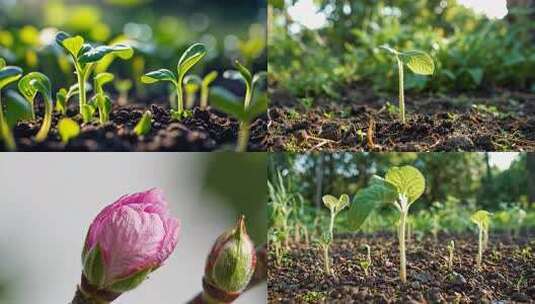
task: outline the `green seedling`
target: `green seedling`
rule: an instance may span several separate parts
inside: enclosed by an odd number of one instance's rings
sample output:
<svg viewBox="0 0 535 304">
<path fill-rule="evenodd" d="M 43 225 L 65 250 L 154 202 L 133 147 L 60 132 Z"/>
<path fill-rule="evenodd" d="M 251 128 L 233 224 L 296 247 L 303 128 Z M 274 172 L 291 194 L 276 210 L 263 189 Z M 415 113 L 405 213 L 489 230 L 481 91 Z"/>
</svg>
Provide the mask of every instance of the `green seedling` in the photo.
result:
<svg viewBox="0 0 535 304">
<path fill-rule="evenodd" d="M 36 95 L 40 93 L 45 104 L 45 111 L 41 128 L 36 135 L 35 140 L 38 142 L 42 142 L 47 138 L 52 122 L 53 102 L 51 92 L 51 84 L 49 78 L 45 75 L 39 72 L 31 72 L 20 79 L 18 86 L 19 90 L 23 96 L 27 99 L 29 103 L 33 105 Z"/>
<path fill-rule="evenodd" d="M 151 130 L 151 126 L 152 114 L 150 111 L 146 111 L 143 115 L 142 117 L 136 125 L 134 129 L 134 132 L 139 136 L 145 135 L 149 133 Z"/>
<path fill-rule="evenodd" d="M 218 72 L 217 71 L 213 71 L 209 73 L 202 79 L 201 90 L 201 94 L 200 109 L 205 110 L 208 106 L 209 92 L 209 88 L 212 83 L 216 80 L 218 76 Z"/>
<path fill-rule="evenodd" d="M 489 229 L 491 216 L 492 214 L 487 211 L 483 210 L 479 210 L 470 217 L 471 221 L 475 223 L 478 227 L 478 239 L 479 243 L 478 250 L 478 254 L 476 258 L 476 261 L 478 269 L 481 269 L 482 261 L 482 257 L 483 253 L 486 248 L 486 239 L 488 242 L 488 231 Z"/>
<path fill-rule="evenodd" d="M 391 167 L 386 174 L 385 178 L 374 175 L 371 180 L 369 186 L 357 192 L 354 198 L 349 211 L 349 223 L 352 228 L 356 230 L 361 226 L 372 211 L 383 203 L 388 203 L 394 205 L 401 215 L 398 222 L 398 232 L 400 259 L 400 278 L 402 283 L 406 283 L 406 257 L 405 238 L 407 218 L 410 206 L 425 192 L 425 179 L 418 169 L 411 166 Z"/>
<path fill-rule="evenodd" d="M 61 139 L 64 144 L 67 144 L 71 139 L 75 138 L 79 135 L 80 131 L 80 126 L 73 120 L 69 118 L 62 118 L 58 123 L 57 127 Z"/>
<path fill-rule="evenodd" d="M 176 90 L 177 99 L 177 103 L 171 105 L 177 110 L 172 110 L 171 113 L 172 117 L 177 120 L 181 120 L 190 115 L 190 112 L 184 110 L 184 100 L 182 84 L 188 71 L 196 65 L 207 53 L 205 45 L 200 43 L 196 43 L 189 47 L 182 55 L 177 66 L 177 76 L 172 71 L 165 69 L 158 70 L 147 73 L 141 77 L 141 81 L 146 84 L 151 84 L 163 81 L 171 82 Z"/>
<path fill-rule="evenodd" d="M 56 98 L 55 111 L 65 116 L 67 112 L 68 103 L 73 96 L 79 95 L 78 84 L 75 84 L 70 87 L 68 91 L 64 88 L 61 88 L 56 94 Z M 93 88 L 89 85 L 87 83 L 85 89 L 87 93 L 89 91 Z"/>
<path fill-rule="evenodd" d="M 416 51 L 400 52 L 387 46 L 379 47 L 385 50 L 395 57 L 398 66 L 399 80 L 399 104 L 400 116 L 402 123 L 406 123 L 405 113 L 404 90 L 404 65 L 406 64 L 410 70 L 416 74 L 423 75 L 431 75 L 434 73 L 435 67 L 433 60 L 427 53 L 420 51 L 414 50 Z"/>
<path fill-rule="evenodd" d="M 327 275 L 331 275 L 332 273 L 331 267 L 330 264 L 330 256 L 329 254 L 330 246 L 332 242 L 332 238 L 331 238 L 329 233 L 324 233 L 322 237 L 318 240 L 317 239 L 317 243 L 321 249 L 324 262 L 324 270 Z"/>
<path fill-rule="evenodd" d="M 200 89 L 202 84 L 202 80 L 199 76 L 195 75 L 189 75 L 184 78 L 184 87 L 186 94 L 186 108 L 189 109 L 193 108 L 195 101 L 196 95 Z"/>
<path fill-rule="evenodd" d="M 363 268 L 366 278 L 369 274 L 369 268 L 370 268 L 372 264 L 371 255 L 371 249 L 369 245 L 365 244 L 363 246 L 366 250 L 367 253 L 366 258 L 366 259 L 360 261 L 360 266 Z"/>
<path fill-rule="evenodd" d="M 450 240 L 450 244 L 449 242 L 447 249 L 448 249 L 448 267 L 449 271 L 452 271 L 453 267 L 453 262 L 455 246 L 454 240 Z"/>
<path fill-rule="evenodd" d="M 230 92 L 220 87 L 216 87 L 211 91 L 210 100 L 214 107 L 225 113 L 234 117 L 240 121 L 238 140 L 236 151 L 243 152 L 247 150 L 247 146 L 250 134 L 250 123 L 258 116 L 267 111 L 268 98 L 266 94 L 257 94 L 256 89 L 257 85 L 266 79 L 266 72 L 260 72 L 254 75 L 236 60 L 235 65 L 238 70 L 226 71 L 223 76 L 227 78 L 242 80 L 245 84 L 246 90 L 243 105 L 238 104 L 239 98 Z"/>
<path fill-rule="evenodd" d="M 123 80 L 117 79 L 114 83 L 115 88 L 119 93 L 119 95 L 117 103 L 120 105 L 126 105 L 128 101 L 128 95 L 133 86 L 133 82 L 129 79 L 125 79 Z"/>
<path fill-rule="evenodd" d="M 331 239 L 334 239 L 334 231 L 333 233 L 334 227 L 335 218 L 339 212 L 348 207 L 350 202 L 348 194 L 342 194 L 339 199 L 331 195 L 326 195 L 322 197 L 323 202 L 326 207 L 330 210 L 330 217 L 329 234 Z"/>
<path fill-rule="evenodd" d="M 103 88 L 104 85 L 113 81 L 114 75 L 110 73 L 105 72 L 97 74 L 94 78 L 94 84 L 95 94 L 91 101 L 88 105 L 98 108 L 99 114 L 99 118 L 101 125 L 109 121 L 109 113 L 111 112 L 112 106 L 111 100 L 106 94 Z"/>
<path fill-rule="evenodd" d="M 84 38 L 77 36 L 72 37 L 68 34 L 64 32 L 59 32 L 56 36 L 56 42 L 65 49 L 72 58 L 77 78 L 79 101 L 79 110 L 81 115 L 87 117 L 88 113 L 82 113 L 89 110 L 83 107 L 87 106 L 86 83 L 94 70 L 96 65 L 100 61 L 107 56 L 115 56 L 124 60 L 130 59 L 133 55 L 134 51 L 131 47 L 123 44 L 119 44 L 107 46 L 98 46 L 94 47 L 89 44 L 85 43 Z"/>
<path fill-rule="evenodd" d="M 23 72 L 21 68 L 14 66 L 6 66 L 6 61 L 2 58 L 0 58 L 0 138 L 3 139 L 5 146 L 7 150 L 12 151 L 16 149 L 16 145 L 15 140 L 11 131 L 11 128 L 8 124 L 4 116 L 4 112 L 1 97 L 1 90 L 8 85 L 16 81 L 21 77 Z"/>
</svg>

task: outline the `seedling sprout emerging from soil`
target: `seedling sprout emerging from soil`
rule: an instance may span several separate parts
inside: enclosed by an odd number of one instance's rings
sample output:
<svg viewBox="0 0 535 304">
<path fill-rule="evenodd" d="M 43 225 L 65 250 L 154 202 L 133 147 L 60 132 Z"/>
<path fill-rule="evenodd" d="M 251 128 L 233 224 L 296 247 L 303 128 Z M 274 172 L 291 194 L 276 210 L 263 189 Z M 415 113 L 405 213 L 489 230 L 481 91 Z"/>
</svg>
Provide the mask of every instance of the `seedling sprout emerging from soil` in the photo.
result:
<svg viewBox="0 0 535 304">
<path fill-rule="evenodd" d="M 49 78 L 44 74 L 37 72 L 31 72 L 23 77 L 18 83 L 19 90 L 24 97 L 33 105 L 36 95 L 40 93 L 45 104 L 45 111 L 41 127 L 36 136 L 35 139 L 38 143 L 44 141 L 47 137 L 51 126 L 52 120 L 53 102 L 51 92 L 51 84 Z"/>
<path fill-rule="evenodd" d="M 388 203 L 393 204 L 400 213 L 400 217 L 398 223 L 398 232 L 400 259 L 400 278 L 402 283 L 406 283 L 406 257 L 405 240 L 406 226 L 409 208 L 423 193 L 425 189 L 425 179 L 418 169 L 411 166 L 391 167 L 386 174 L 385 179 L 378 176 L 373 176 L 368 187 L 361 190 L 356 194 L 351 205 L 349 213 L 349 221 L 353 229 L 358 229 L 366 219 L 371 211 L 383 203 Z"/>
<path fill-rule="evenodd" d="M 184 110 L 184 94 L 182 85 L 187 72 L 197 64 L 207 53 L 205 45 L 200 43 L 195 43 L 186 50 L 182 55 L 177 66 L 177 76 L 171 71 L 167 69 L 161 69 L 147 73 L 141 77 L 141 81 L 146 84 L 151 84 L 163 81 L 167 81 L 172 83 L 176 90 L 177 99 L 176 110 L 171 110 L 172 117 L 177 120 L 181 120 L 183 118 L 188 116 L 189 112 Z"/>
<path fill-rule="evenodd" d="M 200 106 L 203 110 L 207 108 L 208 104 L 209 92 L 209 88 L 212 83 L 216 80 L 218 76 L 218 72 L 217 71 L 213 71 L 209 73 L 202 79 L 201 90 L 201 97 Z"/>
<path fill-rule="evenodd" d="M 152 114 L 150 111 L 146 111 L 143 115 L 142 117 L 136 125 L 134 129 L 134 132 L 139 136 L 145 135 L 149 133 L 151 129 L 151 126 Z"/>
<path fill-rule="evenodd" d="M 86 83 L 94 69 L 96 64 L 108 55 L 115 56 L 125 60 L 132 58 L 134 52 L 132 47 L 122 44 L 118 44 L 107 46 L 100 46 L 94 47 L 86 43 L 83 37 L 79 36 L 72 37 L 68 34 L 64 32 L 59 32 L 56 36 L 56 42 L 65 49 L 72 58 L 78 83 L 79 107 L 80 114 L 82 114 L 87 105 L 86 88 Z"/>
<path fill-rule="evenodd" d="M 365 244 L 364 243 L 363 247 L 366 251 L 366 259 L 360 261 L 360 266 L 363 268 L 366 278 L 369 274 L 369 269 L 372 263 L 371 258 L 371 249 L 369 245 Z"/>
<path fill-rule="evenodd" d="M 324 262 L 324 270 L 327 275 L 331 275 L 332 273 L 331 267 L 330 264 L 330 257 L 329 252 L 330 246 L 332 242 L 332 239 L 329 233 L 325 232 L 317 241 L 317 243 L 321 249 Z"/>
<path fill-rule="evenodd" d="M 406 123 L 405 113 L 404 90 L 404 64 L 406 64 L 412 72 L 422 75 L 433 75 L 435 67 L 433 60 L 427 53 L 417 50 L 405 52 L 400 52 L 390 47 L 385 45 L 380 47 L 395 57 L 398 66 L 399 80 L 399 106 L 400 116 L 402 123 Z"/>
<path fill-rule="evenodd" d="M 195 101 L 196 94 L 197 94 L 200 89 L 202 84 L 202 80 L 199 76 L 195 75 L 189 75 L 184 78 L 184 86 L 186 94 L 186 108 L 189 109 L 193 108 Z"/>
<path fill-rule="evenodd" d="M 349 196 L 346 194 L 342 194 L 339 199 L 331 195 L 326 195 L 322 197 L 323 202 L 326 207 L 330 210 L 330 217 L 329 234 L 331 239 L 335 238 L 333 233 L 335 217 L 339 214 L 338 213 L 349 206 L 350 201 L 349 200 Z"/>
<path fill-rule="evenodd" d="M 13 66 L 6 66 L 6 61 L 2 58 L 0 58 L 0 138 L 3 140 L 7 150 L 15 150 L 16 146 L 14 138 L 11 129 L 6 120 L 4 116 L 4 112 L 1 97 L 1 91 L 4 87 L 17 80 L 21 77 L 23 72 L 21 68 Z"/>
<path fill-rule="evenodd" d="M 105 84 L 109 83 L 114 80 L 114 75 L 110 73 L 105 72 L 97 74 L 94 78 L 94 83 L 95 95 L 92 99 L 92 101 L 89 105 L 94 108 L 98 108 L 99 114 L 100 123 L 103 124 L 109 121 L 109 114 L 112 108 L 112 104 L 110 99 L 105 93 L 103 87 Z"/>
<path fill-rule="evenodd" d="M 473 221 L 478 227 L 478 244 L 479 242 L 478 250 L 478 254 L 476 258 L 477 265 L 478 269 L 481 269 L 482 261 L 482 257 L 483 253 L 486 248 L 485 239 L 489 240 L 488 239 L 488 232 L 490 224 L 490 219 L 491 213 L 484 210 L 480 210 L 476 212 L 471 216 L 472 223 Z"/>
<path fill-rule="evenodd" d="M 453 268 L 453 262 L 455 246 L 454 240 L 451 240 L 447 247 L 448 251 L 448 269 L 451 271 Z"/>
</svg>

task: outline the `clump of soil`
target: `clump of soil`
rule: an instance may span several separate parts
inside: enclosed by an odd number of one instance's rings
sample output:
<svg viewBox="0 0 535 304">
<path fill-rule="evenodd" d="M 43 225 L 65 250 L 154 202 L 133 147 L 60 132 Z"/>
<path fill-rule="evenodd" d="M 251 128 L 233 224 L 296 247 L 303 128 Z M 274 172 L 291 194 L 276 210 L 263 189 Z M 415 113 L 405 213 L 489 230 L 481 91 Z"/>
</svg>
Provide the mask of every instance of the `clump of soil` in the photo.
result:
<svg viewBox="0 0 535 304">
<path fill-rule="evenodd" d="M 41 126 L 42 116 L 42 108 L 37 110 L 39 119 L 35 122 L 21 122 L 13 129 L 19 151 L 205 151 L 234 149 L 238 132 L 238 121 L 212 109 L 202 110 L 194 107 L 192 116 L 179 122 L 172 120 L 169 111 L 168 107 L 154 104 L 149 106 L 141 105 L 135 105 L 119 106 L 114 104 L 108 123 L 101 125 L 96 117 L 94 122 L 82 125 L 82 121 L 75 108 L 69 109 L 67 116 L 77 121 L 81 126 L 80 135 L 66 144 L 61 143 L 57 128 L 57 123 L 61 118 L 58 113 L 54 113 L 52 125 L 48 138 L 43 143 L 36 143 L 33 138 Z M 251 134 L 248 151 L 265 151 L 262 142 L 266 133 L 266 126 L 265 119 L 260 118 L 251 125 Z M 135 126 L 147 109 L 153 113 L 152 126 L 150 133 L 144 136 L 137 136 L 133 131 Z M 0 149 L 5 148 L 0 143 Z"/>
<path fill-rule="evenodd" d="M 317 248 L 303 244 L 290 244 L 290 248 L 284 256 L 282 264 L 277 266 L 273 252 L 269 252 L 268 289 L 268 303 L 535 303 L 535 241 L 527 236 L 513 239 L 504 235 L 491 236 L 490 244 L 484 255 L 484 261 L 481 271 L 477 270 L 475 259 L 478 250 L 477 237 L 471 234 L 455 235 L 441 235 L 436 242 L 431 237 L 413 241 L 407 245 L 407 284 L 403 285 L 399 279 L 399 261 L 398 244 L 394 235 L 382 234 L 364 236 L 365 235 L 338 235 L 332 243 L 331 252 L 334 274 L 330 276 L 325 274 L 321 252 Z M 372 265 L 367 277 L 359 262 L 366 259 L 366 254 L 363 244 L 368 244 L 371 248 Z M 452 270 L 448 269 L 447 260 L 448 255 L 447 246 L 450 240 L 455 240 L 455 250 Z"/>
<path fill-rule="evenodd" d="M 277 92 L 272 94 L 272 108 L 267 112 L 270 121 L 265 145 L 272 151 L 376 151 L 535 151 L 535 94 L 515 92 L 501 92 L 486 96 L 439 96 L 429 95 L 406 97 L 407 122 L 402 124 L 393 106 L 388 106 L 388 99 L 359 89 L 345 93 L 345 99 L 335 102 L 328 100 L 319 100 L 316 106 L 308 108 L 293 100 L 289 95 Z M 398 102 L 391 102 L 395 107 Z"/>
</svg>

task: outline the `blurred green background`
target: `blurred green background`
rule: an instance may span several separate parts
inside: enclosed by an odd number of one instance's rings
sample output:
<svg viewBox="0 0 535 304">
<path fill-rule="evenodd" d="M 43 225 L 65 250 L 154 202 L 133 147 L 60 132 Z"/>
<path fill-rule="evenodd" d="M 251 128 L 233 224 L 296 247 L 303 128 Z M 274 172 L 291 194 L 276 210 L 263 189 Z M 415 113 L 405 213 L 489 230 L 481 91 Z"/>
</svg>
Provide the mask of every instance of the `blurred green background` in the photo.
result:
<svg viewBox="0 0 535 304">
<path fill-rule="evenodd" d="M 436 92 L 453 94 L 472 91 L 493 92 L 505 89 L 535 92 L 535 57 L 534 12 L 533 1 L 507 1 L 508 14 L 504 18 L 487 17 L 459 4 L 457 0 L 398 0 L 394 1 L 376 0 L 349 1 L 344 0 L 270 0 L 269 18 L 269 65 L 272 87 L 285 89 L 297 97 L 327 96 L 335 99 L 342 96 L 345 88 L 371 86 L 376 93 L 394 92 L 397 88 L 397 73 L 394 60 L 386 53 L 377 48 L 385 43 L 401 51 L 417 49 L 430 53 L 435 60 L 437 69 L 431 78 L 410 73 L 406 75 L 405 88 L 411 92 Z M 470 1 L 491 10 L 505 9 L 506 1 Z"/>
</svg>

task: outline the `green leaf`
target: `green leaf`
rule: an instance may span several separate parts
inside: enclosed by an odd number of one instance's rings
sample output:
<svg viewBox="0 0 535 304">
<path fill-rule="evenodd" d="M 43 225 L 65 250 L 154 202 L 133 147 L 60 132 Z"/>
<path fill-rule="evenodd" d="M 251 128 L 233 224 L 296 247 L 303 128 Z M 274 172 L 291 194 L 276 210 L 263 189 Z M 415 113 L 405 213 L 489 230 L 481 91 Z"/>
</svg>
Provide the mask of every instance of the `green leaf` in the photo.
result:
<svg viewBox="0 0 535 304">
<path fill-rule="evenodd" d="M 139 136 L 140 136 L 148 134 L 151 130 L 151 126 L 152 114 L 150 111 L 146 111 L 143 115 L 139 122 L 135 125 L 134 132 Z"/>
<path fill-rule="evenodd" d="M 200 43 L 196 43 L 191 46 L 184 52 L 179 61 L 177 66 L 178 78 L 179 82 L 181 81 L 185 74 L 205 56 L 207 52 L 205 45 Z"/>
<path fill-rule="evenodd" d="M 397 197 L 397 192 L 390 187 L 385 183 L 370 183 L 370 185 L 366 188 L 359 190 L 353 199 L 352 203 L 349 210 L 348 220 L 350 226 L 353 230 L 357 230 L 365 221 L 371 212 L 380 205 L 394 202 Z"/>
<path fill-rule="evenodd" d="M 175 84 L 176 86 L 177 82 L 176 77 L 173 72 L 170 71 L 166 69 L 161 69 L 147 73 L 146 74 L 142 76 L 141 80 L 143 83 L 150 84 L 155 83 L 161 81 L 169 81 Z"/>
<path fill-rule="evenodd" d="M 420 51 L 410 51 L 406 52 L 400 53 L 400 57 L 406 64 L 410 70 L 417 74 L 424 75 L 433 75 L 435 67 L 433 60 L 427 53 Z"/>
<path fill-rule="evenodd" d="M 415 201 L 424 193 L 425 189 L 425 179 L 419 170 L 414 167 L 410 166 L 404 166 L 402 167 L 393 167 L 389 169 L 386 175 L 385 180 L 395 186 L 400 194 L 403 194 L 408 200 L 409 205 Z"/>
<path fill-rule="evenodd" d="M 31 72 L 23 77 L 18 83 L 19 90 L 25 98 L 31 102 L 33 102 L 38 92 L 44 95 L 45 99 L 52 100 L 51 93 L 51 84 L 49 78 L 45 75 L 39 72 Z"/>
<path fill-rule="evenodd" d="M 489 212 L 484 210 L 479 210 L 470 216 L 471 221 L 483 227 L 487 227 L 489 226 L 492 213 Z"/>
<path fill-rule="evenodd" d="M 240 103 L 240 98 L 224 88 L 220 87 L 214 87 L 210 92 L 210 101 L 213 107 L 221 111 L 242 121 L 246 120 L 249 118 L 244 111 L 243 104 Z"/>
<path fill-rule="evenodd" d="M 90 103 L 86 103 L 82 108 L 81 112 L 84 124 L 85 123 L 89 123 L 92 119 L 96 110 L 96 106 Z"/>
<path fill-rule="evenodd" d="M 5 59 L 1 58 L 0 59 L 0 70 L 4 68 L 6 66 L 6 62 Z"/>
<path fill-rule="evenodd" d="M 65 88 L 61 88 L 56 94 L 56 111 L 61 112 L 59 113 L 65 114 L 67 109 L 67 95 L 68 93 L 66 89 Z"/>
<path fill-rule="evenodd" d="M 84 41 L 83 37 L 79 36 L 72 37 L 68 34 L 64 32 L 58 32 L 56 36 L 56 42 L 66 50 L 74 57 L 77 58 L 80 52 L 80 51 L 84 45 Z"/>
<path fill-rule="evenodd" d="M 133 51 L 132 47 L 126 45 L 120 44 L 109 46 L 99 46 L 91 49 L 83 53 L 78 59 L 80 63 L 89 63 L 96 62 L 102 59 L 104 56 L 113 54 L 117 56 L 122 59 L 130 59 L 133 55 Z"/>
<path fill-rule="evenodd" d="M 100 73 L 95 76 L 94 78 L 94 82 L 95 90 L 97 94 L 104 94 L 103 87 L 105 84 L 110 82 L 113 81 L 114 77 L 114 75 L 110 73 L 104 72 L 105 73 Z"/>
<path fill-rule="evenodd" d="M 23 72 L 21 68 L 13 66 L 6 66 L 0 69 L 0 89 L 17 80 L 21 77 Z"/>
<path fill-rule="evenodd" d="M 6 109 L 5 114 L 6 122 L 10 129 L 16 125 L 18 121 L 22 121 L 31 120 L 33 115 L 32 109 L 32 105 L 23 97 L 15 91 L 9 90 L 6 95 L 5 105 Z"/>
<path fill-rule="evenodd" d="M 262 115 L 266 114 L 269 102 L 269 98 L 267 94 L 266 93 L 262 93 L 256 92 L 253 96 L 253 100 L 251 106 L 250 104 L 245 114 L 245 117 L 247 121 L 252 121 L 259 116 Z"/>
<path fill-rule="evenodd" d="M 349 206 L 349 196 L 346 194 L 342 194 L 339 199 L 331 195 L 326 195 L 322 197 L 324 204 L 327 208 L 331 210 L 331 212 L 337 214 L 342 210 L 348 206 Z"/>
<path fill-rule="evenodd" d="M 80 127 L 79 126 L 75 121 L 69 118 L 63 118 L 58 122 L 58 126 L 57 126 L 61 139 L 63 143 L 68 143 L 71 139 L 75 138 L 79 135 L 80 131 Z"/>
<path fill-rule="evenodd" d="M 325 206 L 333 212 L 338 204 L 338 198 L 335 197 L 331 195 L 324 195 L 322 198 L 322 200 Z"/>
<path fill-rule="evenodd" d="M 267 80 L 267 72 L 263 71 L 257 73 L 253 76 L 252 85 L 254 88 L 259 82 L 263 82 Z"/>
<path fill-rule="evenodd" d="M 251 72 L 244 66 L 238 61 L 236 59 L 235 64 L 235 66 L 243 78 L 247 83 L 252 84 L 253 78 Z"/>
<path fill-rule="evenodd" d="M 106 289 L 114 292 L 121 293 L 134 289 L 140 285 L 147 277 L 151 273 L 152 269 L 148 269 L 139 271 L 132 275 L 126 278 L 117 281 L 112 284 L 108 287 Z"/>
<path fill-rule="evenodd" d="M 98 244 L 94 247 L 87 253 L 83 262 L 83 270 L 85 277 L 89 280 L 90 284 L 99 288 L 103 287 L 105 279 L 105 275 L 103 258 L 100 247 Z M 62 119 L 62 121 L 71 120 L 69 119 Z"/>
<path fill-rule="evenodd" d="M 202 85 L 207 87 L 208 86 L 214 81 L 216 80 L 218 76 L 218 72 L 217 71 L 213 71 L 205 75 L 205 76 L 202 81 Z"/>
</svg>

